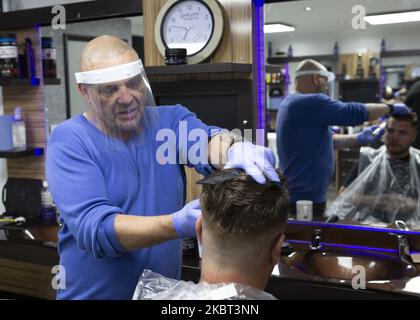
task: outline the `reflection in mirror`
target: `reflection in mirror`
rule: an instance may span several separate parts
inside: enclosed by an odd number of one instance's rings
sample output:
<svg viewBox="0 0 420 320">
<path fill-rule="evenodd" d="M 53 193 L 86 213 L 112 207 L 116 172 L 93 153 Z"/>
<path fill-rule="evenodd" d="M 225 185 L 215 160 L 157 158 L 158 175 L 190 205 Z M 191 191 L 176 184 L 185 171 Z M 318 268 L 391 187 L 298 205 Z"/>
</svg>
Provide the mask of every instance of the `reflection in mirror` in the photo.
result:
<svg viewBox="0 0 420 320">
<path fill-rule="evenodd" d="M 2 6 L 3 12 L 8 12 L 22 10 L 38 8 L 60 4 L 60 5 L 80 2 L 95 1 L 93 0 L 48 0 L 50 1 L 42 0 L 1 0 L 1 4 Z"/>
<path fill-rule="evenodd" d="M 41 28 L 42 37 L 52 37 L 56 51 L 57 62 L 57 77 L 61 79 L 61 85 L 45 86 L 44 90 L 47 113 L 47 119 L 51 128 L 70 117 L 84 112 L 86 107 L 77 88 L 74 73 L 79 71 L 79 60 L 82 49 L 87 42 L 97 36 L 104 35 L 115 35 L 127 41 L 132 45 L 144 62 L 143 35 L 143 16 L 135 16 L 135 17 L 107 19 L 68 24 L 65 30 L 55 30 L 48 26 Z"/>
<path fill-rule="evenodd" d="M 391 118 L 367 122 L 338 119 L 333 116 L 323 124 L 352 143 L 334 143 L 336 150 L 321 147 L 327 144 L 332 147 L 333 141 L 329 138 L 315 139 L 317 132 L 309 130 L 320 116 L 323 107 L 313 103 L 313 108 L 318 108 L 319 112 L 309 111 L 287 131 L 282 119 L 286 111 L 281 106 L 290 106 L 296 91 L 296 69 L 303 59 L 315 59 L 335 74 L 335 80 L 327 84 L 330 98 L 346 102 L 373 103 L 406 103 L 415 111 L 420 112 L 420 82 L 415 83 L 420 77 L 420 48 L 418 33 L 420 22 L 410 22 L 394 24 L 371 25 L 363 20 L 358 26 L 354 11 L 355 5 L 363 5 L 367 15 L 373 14 L 415 10 L 420 7 L 420 0 L 386 2 L 379 0 L 362 1 L 350 0 L 343 2 L 331 0 L 314 0 L 310 2 L 293 1 L 265 4 L 265 24 L 284 24 L 283 32 L 265 33 L 265 51 L 268 65 L 266 73 L 267 108 L 267 126 L 269 133 L 269 145 L 279 157 L 278 163 L 291 184 L 292 202 L 299 200 L 312 200 L 313 220 L 324 220 L 334 214 L 340 217 L 338 223 L 353 224 L 366 224 L 372 226 L 398 229 L 396 221 L 403 221 L 411 229 L 420 230 L 419 176 L 420 160 L 420 140 L 417 136 L 417 120 L 409 118 Z M 285 132 L 296 153 L 289 153 L 288 145 L 282 143 L 281 135 Z M 296 205 L 292 219 L 306 218 L 311 215 L 301 213 Z M 355 134 L 360 136 L 363 131 L 368 140 L 356 140 Z M 281 163 L 286 160 L 293 158 L 293 163 Z M 361 149 L 359 144 L 370 142 Z M 298 136 L 305 137 L 300 143 Z M 382 126 L 368 129 L 372 125 Z"/>
</svg>

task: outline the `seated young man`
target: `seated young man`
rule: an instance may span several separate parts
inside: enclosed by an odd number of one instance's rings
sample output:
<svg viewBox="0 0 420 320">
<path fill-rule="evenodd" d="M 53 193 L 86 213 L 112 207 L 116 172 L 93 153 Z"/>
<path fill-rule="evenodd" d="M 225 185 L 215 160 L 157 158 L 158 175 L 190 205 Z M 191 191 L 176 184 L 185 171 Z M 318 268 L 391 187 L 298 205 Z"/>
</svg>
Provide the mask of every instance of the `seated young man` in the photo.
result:
<svg viewBox="0 0 420 320">
<path fill-rule="evenodd" d="M 273 268 L 279 261 L 282 244 L 290 206 L 287 185 L 284 177 L 278 172 L 281 183 L 270 181 L 264 184 L 257 183 L 251 177 L 241 170 L 232 169 L 218 171 L 207 178 L 198 182 L 203 186 L 200 201 L 202 213 L 196 223 L 197 236 L 202 246 L 201 278 L 199 284 L 166 278 L 149 270 L 143 272 L 136 289 L 133 299 L 275 299 L 272 295 L 263 291 L 271 275 Z"/>
<path fill-rule="evenodd" d="M 347 177 L 339 197 L 334 201 L 327 211 L 327 215 L 338 214 L 342 219 L 363 221 L 371 223 L 376 222 L 380 224 L 390 224 L 398 220 L 402 220 L 408 223 L 413 227 L 417 226 L 420 219 L 419 204 L 420 182 L 420 150 L 411 147 L 416 138 L 417 132 L 417 115 L 413 112 L 408 114 L 390 117 L 387 122 L 384 137 L 385 145 L 378 149 L 366 147 L 362 148 L 359 161 L 353 168 Z"/>
</svg>

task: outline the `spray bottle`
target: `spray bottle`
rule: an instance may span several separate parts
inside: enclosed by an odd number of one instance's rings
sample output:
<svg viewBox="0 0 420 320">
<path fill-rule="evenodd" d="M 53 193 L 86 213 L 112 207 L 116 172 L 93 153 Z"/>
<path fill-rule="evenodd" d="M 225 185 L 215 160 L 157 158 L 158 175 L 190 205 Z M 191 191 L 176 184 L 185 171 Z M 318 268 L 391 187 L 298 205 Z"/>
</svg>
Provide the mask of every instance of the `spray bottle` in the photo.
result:
<svg viewBox="0 0 420 320">
<path fill-rule="evenodd" d="M 25 123 L 22 117 L 22 108 L 19 106 L 15 108 L 13 121 L 12 125 L 13 147 L 14 148 L 22 149 L 26 149 L 27 145 L 26 144 L 26 132 Z"/>
</svg>

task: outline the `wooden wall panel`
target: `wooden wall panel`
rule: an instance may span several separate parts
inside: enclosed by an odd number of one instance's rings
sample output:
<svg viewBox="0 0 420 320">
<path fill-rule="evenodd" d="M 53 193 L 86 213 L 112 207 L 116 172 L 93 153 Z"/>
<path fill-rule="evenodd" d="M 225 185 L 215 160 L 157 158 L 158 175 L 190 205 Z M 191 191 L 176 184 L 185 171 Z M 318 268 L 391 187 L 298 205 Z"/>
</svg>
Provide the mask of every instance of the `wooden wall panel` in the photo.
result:
<svg viewBox="0 0 420 320">
<path fill-rule="evenodd" d="M 190 168 L 185 166 L 186 177 L 188 182 L 187 185 L 187 192 L 186 201 L 189 202 L 195 199 L 199 198 L 199 197 L 201 193 L 201 186 L 196 184 L 195 182 L 203 178 L 203 176 L 199 174 L 194 170 L 196 169 Z"/>
<path fill-rule="evenodd" d="M 243 63 L 253 63 L 252 32 L 252 0 L 219 0 L 219 2 L 222 6 L 226 15 L 225 18 L 225 31 L 221 43 L 211 59 L 212 63 L 228 62 Z"/>
<path fill-rule="evenodd" d="M 3 86 L 4 114 L 13 114 L 14 110 L 16 106 L 21 106 L 26 126 L 27 144 L 30 147 L 40 147 L 45 148 L 46 144 L 46 119 L 43 92 L 43 86 L 26 86 Z M 9 177 L 29 178 L 45 180 L 45 168 L 44 157 L 29 157 L 16 160 L 14 159 L 8 159 L 7 164 Z M 25 38 L 28 37 L 32 39 L 35 59 L 36 71 L 36 76 L 42 79 L 42 62 L 40 38 L 40 32 L 39 28 L 35 27 L 30 29 L 4 31 L 4 33 L 10 32 L 16 34 L 18 43 L 19 53 L 23 53 L 24 43 Z"/>
<path fill-rule="evenodd" d="M 144 46 L 145 66 L 157 66 L 164 65 L 164 59 L 160 53 L 155 43 L 154 30 L 156 18 L 161 8 L 166 1 L 167 0 L 143 0 L 143 8 L 144 30 Z"/>
<path fill-rule="evenodd" d="M 224 30 L 221 42 L 211 57 L 202 63 L 253 63 L 253 53 L 252 30 L 253 25 L 252 8 L 252 0 L 218 0 L 223 9 L 224 15 Z M 164 59 L 160 53 L 155 43 L 154 34 L 155 21 L 160 9 L 167 0 L 143 0 L 144 32 L 145 54 L 145 66 L 160 66 L 164 65 Z M 247 74 L 202 74 L 155 76 L 149 77 L 151 82 L 160 81 L 177 81 L 200 80 L 253 79 L 252 72 Z M 195 199 L 200 195 L 201 189 L 194 182 L 202 177 L 192 169 L 186 167 L 187 181 L 187 202 Z"/>
<path fill-rule="evenodd" d="M 340 54 L 338 60 L 339 73 L 342 74 L 342 68 L 344 62 L 347 67 L 347 73 L 351 79 L 356 79 L 357 63 L 358 57 L 358 53 L 351 53 L 349 54 Z M 369 59 L 373 57 L 379 57 L 379 53 L 370 52 L 362 54 L 362 63 L 364 72 L 364 76 L 367 80 L 369 73 Z M 378 79 L 379 76 L 379 66 L 377 65 L 375 69 L 376 75 Z"/>
<path fill-rule="evenodd" d="M 220 45 L 209 59 L 208 63 L 221 63 L 225 62 L 244 63 L 252 63 L 252 0 L 219 0 L 225 15 L 225 24 L 223 36 Z M 154 29 L 156 18 L 162 6 L 167 0 L 143 0 L 145 52 L 145 66 L 157 66 L 164 65 L 164 59 L 160 53 L 155 43 L 154 36 Z"/>
<path fill-rule="evenodd" d="M 56 291 L 52 287 L 51 282 L 54 276 L 51 272 L 51 267 L 11 260 L 4 259 L 0 259 L 0 291 L 8 292 L 44 299 L 55 299 L 56 295 Z"/>
</svg>

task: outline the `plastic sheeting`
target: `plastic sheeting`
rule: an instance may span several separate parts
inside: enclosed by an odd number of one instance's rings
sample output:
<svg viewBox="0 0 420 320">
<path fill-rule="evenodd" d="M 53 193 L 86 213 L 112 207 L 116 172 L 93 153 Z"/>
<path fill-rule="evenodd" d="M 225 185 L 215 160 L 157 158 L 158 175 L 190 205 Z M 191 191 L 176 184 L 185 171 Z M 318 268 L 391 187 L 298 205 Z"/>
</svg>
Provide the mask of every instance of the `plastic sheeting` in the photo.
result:
<svg viewBox="0 0 420 320">
<path fill-rule="evenodd" d="M 132 300 L 276 300 L 275 297 L 268 293 L 245 285 L 234 283 L 230 283 L 210 284 L 203 282 L 196 284 L 190 281 L 188 282 L 171 279 L 146 269 L 141 275 Z"/>
<path fill-rule="evenodd" d="M 380 149 L 374 149 L 367 147 L 361 148 L 361 152 L 359 164 L 358 177 L 349 185 L 347 189 L 338 196 L 328 208 L 326 212 L 326 216 L 337 215 L 343 220 L 357 221 L 372 225 L 385 226 L 393 224 L 397 220 L 402 220 L 412 229 L 420 229 L 420 203 L 418 195 L 420 194 L 420 178 L 419 174 L 420 168 L 420 151 L 410 147 L 410 153 L 409 160 L 392 159 L 386 151 L 386 147 L 382 146 Z"/>
</svg>

